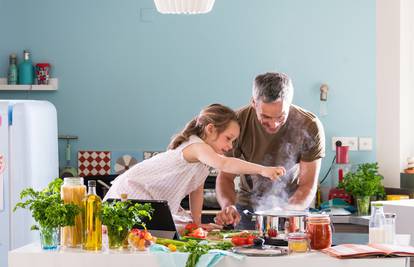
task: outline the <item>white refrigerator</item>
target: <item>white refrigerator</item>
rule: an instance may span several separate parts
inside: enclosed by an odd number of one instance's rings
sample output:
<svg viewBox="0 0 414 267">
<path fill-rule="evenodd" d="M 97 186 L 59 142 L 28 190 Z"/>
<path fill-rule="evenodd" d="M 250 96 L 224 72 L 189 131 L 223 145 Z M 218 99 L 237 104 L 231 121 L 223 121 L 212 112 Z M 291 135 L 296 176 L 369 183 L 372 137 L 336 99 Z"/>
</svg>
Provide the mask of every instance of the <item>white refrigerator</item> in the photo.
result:
<svg viewBox="0 0 414 267">
<path fill-rule="evenodd" d="M 45 187 L 51 181 L 58 176 L 58 149 L 57 116 L 55 107 L 50 102 L 44 101 L 18 100 L 0 100 L 0 164 L 4 165 L 0 169 L 0 266 L 7 266 L 7 252 L 39 239 L 38 231 L 30 231 L 30 226 L 34 224 L 29 211 L 20 209 L 12 211 L 15 205 L 19 200 L 19 195 L 23 188 L 32 187 L 37 190 Z"/>
</svg>

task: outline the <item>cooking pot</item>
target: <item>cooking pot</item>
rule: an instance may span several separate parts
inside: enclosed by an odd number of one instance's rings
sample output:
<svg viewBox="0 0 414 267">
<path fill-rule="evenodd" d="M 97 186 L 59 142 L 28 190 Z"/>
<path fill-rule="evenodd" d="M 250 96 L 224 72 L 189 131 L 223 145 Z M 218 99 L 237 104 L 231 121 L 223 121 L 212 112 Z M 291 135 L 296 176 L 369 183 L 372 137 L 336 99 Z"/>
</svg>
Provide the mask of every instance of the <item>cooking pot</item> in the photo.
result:
<svg viewBox="0 0 414 267">
<path fill-rule="evenodd" d="M 258 211 L 252 212 L 248 210 L 243 211 L 244 214 L 252 216 L 252 219 L 255 220 L 255 227 L 258 232 L 260 236 L 266 239 L 272 239 L 287 240 L 288 233 L 295 232 L 305 232 L 306 228 L 306 217 L 310 214 L 305 211 L 283 210 L 274 210 Z"/>
</svg>

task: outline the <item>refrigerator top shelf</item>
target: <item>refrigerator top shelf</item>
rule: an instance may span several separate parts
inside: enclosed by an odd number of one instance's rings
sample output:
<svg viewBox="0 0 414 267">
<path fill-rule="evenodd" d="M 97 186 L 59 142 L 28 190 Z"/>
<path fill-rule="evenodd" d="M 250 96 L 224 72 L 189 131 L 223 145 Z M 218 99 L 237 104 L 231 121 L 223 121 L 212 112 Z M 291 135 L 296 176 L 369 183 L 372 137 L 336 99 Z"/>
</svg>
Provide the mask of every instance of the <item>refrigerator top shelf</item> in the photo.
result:
<svg viewBox="0 0 414 267">
<path fill-rule="evenodd" d="M 7 84 L 7 78 L 0 78 L 0 91 L 56 91 L 58 88 L 58 79 L 56 78 L 51 78 L 48 85 L 35 85 L 37 84 L 31 85 L 11 85 Z"/>
</svg>

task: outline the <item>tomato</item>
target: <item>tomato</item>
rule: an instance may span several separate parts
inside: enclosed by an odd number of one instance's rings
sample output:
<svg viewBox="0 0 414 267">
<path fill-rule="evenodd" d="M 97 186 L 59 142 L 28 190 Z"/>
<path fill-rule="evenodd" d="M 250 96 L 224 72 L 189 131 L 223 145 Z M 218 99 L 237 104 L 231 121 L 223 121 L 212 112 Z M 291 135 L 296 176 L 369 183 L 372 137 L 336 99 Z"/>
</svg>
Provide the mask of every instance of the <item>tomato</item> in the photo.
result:
<svg viewBox="0 0 414 267">
<path fill-rule="evenodd" d="M 254 243 L 255 236 L 253 235 L 251 235 L 247 237 L 246 240 L 246 245 L 253 245 Z"/>
<path fill-rule="evenodd" d="M 247 239 L 243 237 L 239 236 L 234 236 L 231 238 L 231 242 L 236 246 L 242 246 L 247 244 L 246 241 L 247 243 Z"/>
<path fill-rule="evenodd" d="M 185 230 L 189 230 L 187 231 L 191 232 L 199 227 L 198 226 L 198 225 L 194 223 L 190 223 L 185 226 Z"/>
<path fill-rule="evenodd" d="M 131 230 L 130 233 L 133 233 L 135 235 L 139 235 L 141 231 L 139 229 L 135 228 Z"/>
<path fill-rule="evenodd" d="M 190 223 L 186 225 L 183 233 L 185 236 L 190 235 L 194 230 L 198 228 L 198 225 L 194 223 Z"/>
<path fill-rule="evenodd" d="M 278 233 L 276 229 L 274 229 L 270 228 L 269 230 L 268 228 L 268 236 L 271 237 L 277 237 Z"/>
<path fill-rule="evenodd" d="M 189 236 L 197 238 L 204 239 L 207 237 L 207 231 L 203 230 L 200 226 L 199 228 L 197 228 L 187 235 Z"/>
<path fill-rule="evenodd" d="M 140 231 L 139 235 L 140 239 L 144 239 L 147 231 L 145 230 L 141 230 L 143 231 Z"/>
</svg>

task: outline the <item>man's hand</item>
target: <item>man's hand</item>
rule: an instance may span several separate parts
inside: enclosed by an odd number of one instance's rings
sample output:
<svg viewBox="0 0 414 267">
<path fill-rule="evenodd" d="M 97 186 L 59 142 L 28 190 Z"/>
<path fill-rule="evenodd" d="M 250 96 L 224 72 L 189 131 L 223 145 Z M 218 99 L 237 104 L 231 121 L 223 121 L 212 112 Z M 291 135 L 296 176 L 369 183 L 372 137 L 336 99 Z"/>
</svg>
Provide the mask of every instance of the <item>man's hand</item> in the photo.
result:
<svg viewBox="0 0 414 267">
<path fill-rule="evenodd" d="M 240 221 L 240 215 L 237 209 L 234 205 L 233 205 L 226 207 L 218 213 L 214 219 L 215 223 L 216 223 L 220 225 L 237 225 Z"/>
<path fill-rule="evenodd" d="M 286 172 L 285 168 L 281 167 L 264 167 L 260 174 L 261 175 L 268 178 L 272 180 L 276 180 L 277 179 L 281 176 L 282 176 L 286 174 Z"/>
</svg>

